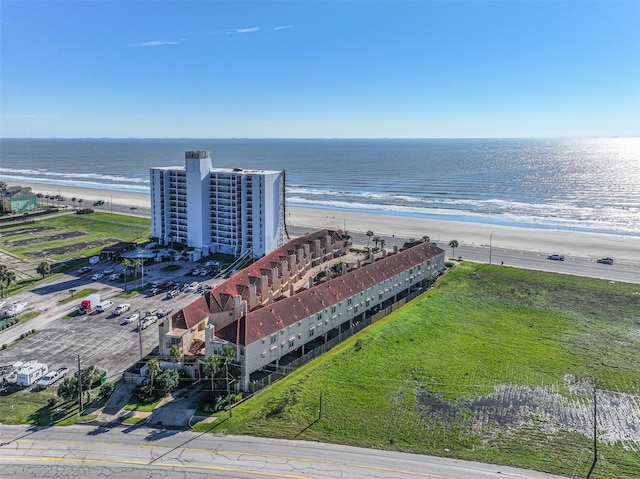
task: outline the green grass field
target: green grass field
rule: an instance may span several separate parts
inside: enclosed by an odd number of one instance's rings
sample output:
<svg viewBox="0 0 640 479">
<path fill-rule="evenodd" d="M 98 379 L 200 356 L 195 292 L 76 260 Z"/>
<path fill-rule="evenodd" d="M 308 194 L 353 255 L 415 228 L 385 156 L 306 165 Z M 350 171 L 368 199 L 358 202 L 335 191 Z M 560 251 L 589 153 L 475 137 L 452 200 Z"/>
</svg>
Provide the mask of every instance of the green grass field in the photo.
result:
<svg viewBox="0 0 640 479">
<path fill-rule="evenodd" d="M 597 386 L 603 399 L 623 400 L 629 392 L 640 405 L 640 286 L 508 268 L 462 263 L 449 272 L 434 289 L 234 409 L 234 415 L 212 430 L 230 433 L 333 442 L 499 463 L 585 478 L 591 462 L 590 409 L 593 385 Z M 640 477 L 640 453 L 624 447 L 639 447 L 639 442 L 619 441 L 600 443 L 600 460 L 592 478 Z M 563 410 L 586 412 L 586 433 L 575 432 L 553 413 Z M 522 401 L 527 403 L 526 420 L 517 415 Z M 322 419 L 317 418 L 322 393 Z M 203 424 L 197 430 L 210 430 L 212 426 Z"/>
<path fill-rule="evenodd" d="M 3 233 L 19 232 L 16 230 L 41 227 L 48 227 L 49 229 L 7 236 L 0 247 L 29 261 L 39 261 L 38 251 L 49 251 L 53 248 L 69 249 L 68 251 L 54 252 L 46 255 L 47 258 L 59 261 L 80 256 L 91 256 L 99 253 L 102 248 L 108 244 L 120 241 L 131 241 L 142 242 L 147 241 L 150 235 L 150 219 L 121 215 L 97 212 L 92 214 L 84 215 L 73 214 L 39 219 L 34 223 L 5 229 Z M 113 240 L 98 246 L 90 247 L 90 244 L 103 242 L 108 239 Z M 61 239 L 53 239 L 57 235 L 61 235 Z M 22 246 L 21 242 L 29 242 Z"/>
</svg>

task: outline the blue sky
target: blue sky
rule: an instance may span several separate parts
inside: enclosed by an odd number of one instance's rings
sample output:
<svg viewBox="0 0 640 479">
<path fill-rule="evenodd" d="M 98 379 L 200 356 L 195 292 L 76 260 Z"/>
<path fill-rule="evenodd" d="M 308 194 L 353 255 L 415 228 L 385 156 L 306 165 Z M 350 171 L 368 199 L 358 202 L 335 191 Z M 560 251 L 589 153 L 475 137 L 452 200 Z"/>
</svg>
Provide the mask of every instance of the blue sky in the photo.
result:
<svg viewBox="0 0 640 479">
<path fill-rule="evenodd" d="M 0 1 L 0 137 L 255 137 L 445 138 L 454 137 L 541 137 L 640 136 L 640 1 L 503 1 L 499 2 L 409 1 L 224 2 L 220 1 Z"/>
</svg>

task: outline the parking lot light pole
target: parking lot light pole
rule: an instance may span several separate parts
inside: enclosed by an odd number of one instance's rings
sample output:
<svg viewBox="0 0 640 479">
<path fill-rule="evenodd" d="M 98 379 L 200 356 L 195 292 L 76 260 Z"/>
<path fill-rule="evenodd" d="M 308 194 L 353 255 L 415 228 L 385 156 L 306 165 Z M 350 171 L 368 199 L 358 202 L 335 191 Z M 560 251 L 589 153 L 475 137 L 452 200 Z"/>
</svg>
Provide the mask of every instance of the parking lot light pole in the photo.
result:
<svg viewBox="0 0 640 479">
<path fill-rule="evenodd" d="M 138 310 L 138 330 L 139 342 L 140 360 L 142 363 L 143 357 L 142 339 L 141 332 L 142 331 L 141 324 L 141 318 Z"/>
<path fill-rule="evenodd" d="M 144 259 L 145 261 L 144 255 L 146 255 L 146 250 L 142 250 L 141 253 L 143 255 L 141 258 L 141 274 L 142 288 L 144 288 Z"/>
</svg>

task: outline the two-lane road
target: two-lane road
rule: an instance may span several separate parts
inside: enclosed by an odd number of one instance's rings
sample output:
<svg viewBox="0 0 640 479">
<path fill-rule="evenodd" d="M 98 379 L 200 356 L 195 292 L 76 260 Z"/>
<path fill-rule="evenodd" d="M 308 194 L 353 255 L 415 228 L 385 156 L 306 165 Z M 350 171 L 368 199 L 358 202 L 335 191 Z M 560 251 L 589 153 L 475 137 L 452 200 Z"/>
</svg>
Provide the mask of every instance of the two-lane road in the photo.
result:
<svg viewBox="0 0 640 479">
<path fill-rule="evenodd" d="M 252 479 L 259 478 L 324 479 L 341 477 L 346 478 L 396 479 L 413 478 L 462 479 L 552 479 L 560 476 L 502 466 L 420 455 L 313 442 L 204 434 L 164 429 L 79 426 L 44 428 L 25 426 L 3 426 L 0 430 L 0 469 L 5 477 L 24 479 L 36 477 L 65 478 L 69 479 L 93 477 L 142 478 L 154 477 L 177 478 L 211 477 Z"/>
</svg>

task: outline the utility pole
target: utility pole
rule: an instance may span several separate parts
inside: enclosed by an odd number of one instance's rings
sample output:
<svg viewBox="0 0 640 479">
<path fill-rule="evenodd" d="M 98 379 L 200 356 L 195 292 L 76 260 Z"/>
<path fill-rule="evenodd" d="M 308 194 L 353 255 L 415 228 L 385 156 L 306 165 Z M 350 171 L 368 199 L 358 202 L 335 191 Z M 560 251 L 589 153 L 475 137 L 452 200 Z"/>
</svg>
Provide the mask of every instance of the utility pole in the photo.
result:
<svg viewBox="0 0 640 479">
<path fill-rule="evenodd" d="M 593 412 L 593 443 L 594 455 L 593 462 L 589 471 L 587 475 L 587 479 L 590 479 L 597 462 L 597 387 L 594 385 L 593 398 L 594 407 Z"/>
<path fill-rule="evenodd" d="M 232 417 L 232 408 L 230 400 L 230 385 L 228 369 L 228 360 L 226 360 L 225 363 L 225 375 L 227 387 L 227 400 L 229 411 L 229 417 Z"/>
<path fill-rule="evenodd" d="M 80 363 L 80 356 L 78 353 L 77 357 L 78 369 L 78 379 L 77 377 L 79 396 L 78 394 L 79 406 L 78 415 L 80 416 L 82 412 L 83 408 L 82 397 L 83 394 L 82 387 L 81 368 Z"/>
<path fill-rule="evenodd" d="M 319 406 L 318 415 L 318 419 L 319 421 L 322 417 L 322 391 L 320 391 L 319 396 Z"/>
<path fill-rule="evenodd" d="M 138 315 L 138 334 L 139 344 L 140 360 L 142 363 L 143 359 L 143 353 L 142 340 L 141 329 L 142 331 L 141 324 L 141 319 L 139 311 L 137 311 Z"/>
</svg>

